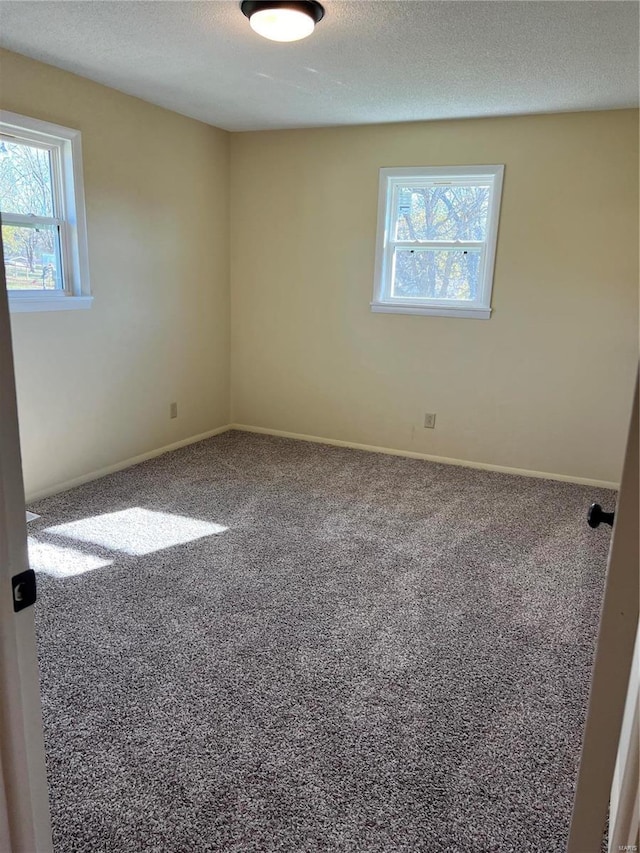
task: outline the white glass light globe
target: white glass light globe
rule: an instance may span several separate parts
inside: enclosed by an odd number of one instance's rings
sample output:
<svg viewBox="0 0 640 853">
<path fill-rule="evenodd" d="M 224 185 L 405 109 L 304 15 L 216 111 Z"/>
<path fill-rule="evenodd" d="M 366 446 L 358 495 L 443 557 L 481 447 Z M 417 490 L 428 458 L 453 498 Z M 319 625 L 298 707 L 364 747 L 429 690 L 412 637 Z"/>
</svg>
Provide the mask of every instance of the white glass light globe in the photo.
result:
<svg viewBox="0 0 640 853">
<path fill-rule="evenodd" d="M 275 9 L 261 10 L 253 13 L 250 18 L 250 25 L 253 30 L 265 38 L 276 41 L 285 42 L 295 41 L 307 37 L 313 32 L 315 24 L 312 18 L 303 12 L 291 9 Z"/>
</svg>

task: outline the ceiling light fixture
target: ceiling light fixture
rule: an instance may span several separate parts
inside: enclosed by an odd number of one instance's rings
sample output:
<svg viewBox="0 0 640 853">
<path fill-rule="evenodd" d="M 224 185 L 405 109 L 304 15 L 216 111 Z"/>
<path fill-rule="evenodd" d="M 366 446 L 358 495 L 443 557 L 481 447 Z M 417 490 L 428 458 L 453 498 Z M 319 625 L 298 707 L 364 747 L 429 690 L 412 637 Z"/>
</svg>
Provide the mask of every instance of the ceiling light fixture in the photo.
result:
<svg viewBox="0 0 640 853">
<path fill-rule="evenodd" d="M 248 19 L 253 30 L 264 37 L 271 40 L 285 42 L 300 40 L 310 35 L 313 31 L 315 26 L 324 16 L 324 9 L 320 3 L 314 0 L 259 0 L 244 0 L 241 4 L 241 10 Z"/>
</svg>

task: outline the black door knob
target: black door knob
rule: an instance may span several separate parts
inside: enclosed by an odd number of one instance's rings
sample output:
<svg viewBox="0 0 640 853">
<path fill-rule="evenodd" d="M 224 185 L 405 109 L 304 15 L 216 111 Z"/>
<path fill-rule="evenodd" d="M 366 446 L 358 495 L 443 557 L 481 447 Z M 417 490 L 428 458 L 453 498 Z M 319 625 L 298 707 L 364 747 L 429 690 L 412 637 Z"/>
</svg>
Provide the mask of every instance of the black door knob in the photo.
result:
<svg viewBox="0 0 640 853">
<path fill-rule="evenodd" d="M 597 503 L 593 503 L 590 507 L 588 512 L 587 519 L 589 526 L 596 529 L 601 523 L 604 523 L 613 526 L 615 512 L 607 512 L 603 511 L 601 506 Z"/>
</svg>

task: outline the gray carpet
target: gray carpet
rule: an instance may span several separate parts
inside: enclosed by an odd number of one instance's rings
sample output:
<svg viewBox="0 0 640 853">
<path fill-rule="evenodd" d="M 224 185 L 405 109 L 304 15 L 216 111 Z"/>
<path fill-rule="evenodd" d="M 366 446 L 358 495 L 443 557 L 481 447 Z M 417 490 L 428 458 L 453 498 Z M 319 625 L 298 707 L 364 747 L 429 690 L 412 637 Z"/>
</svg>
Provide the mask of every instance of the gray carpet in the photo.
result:
<svg viewBox="0 0 640 853">
<path fill-rule="evenodd" d="M 566 843 L 610 532 L 591 531 L 584 520 L 593 499 L 613 509 L 613 492 L 240 433 L 228 433 L 29 506 L 42 517 L 28 525 L 41 594 L 36 609 L 55 848 L 57 853 L 114 851 L 289 851 L 424 851 L 428 853 L 560 853 Z"/>
</svg>

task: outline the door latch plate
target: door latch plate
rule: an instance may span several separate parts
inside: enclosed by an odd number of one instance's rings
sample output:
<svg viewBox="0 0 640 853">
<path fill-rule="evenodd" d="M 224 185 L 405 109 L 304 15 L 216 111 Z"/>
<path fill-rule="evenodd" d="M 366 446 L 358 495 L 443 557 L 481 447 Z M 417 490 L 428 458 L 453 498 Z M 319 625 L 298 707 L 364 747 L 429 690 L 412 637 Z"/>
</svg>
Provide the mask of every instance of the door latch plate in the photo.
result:
<svg viewBox="0 0 640 853">
<path fill-rule="evenodd" d="M 12 577 L 12 583 L 13 605 L 14 612 L 18 612 L 32 605 L 36 602 L 37 594 L 35 573 L 31 568 L 21 573 Z"/>
</svg>

